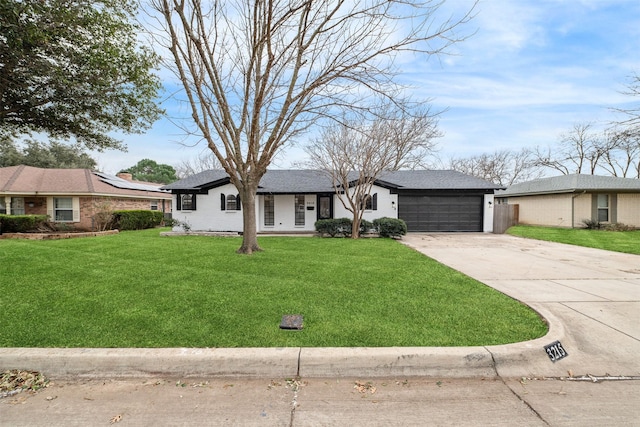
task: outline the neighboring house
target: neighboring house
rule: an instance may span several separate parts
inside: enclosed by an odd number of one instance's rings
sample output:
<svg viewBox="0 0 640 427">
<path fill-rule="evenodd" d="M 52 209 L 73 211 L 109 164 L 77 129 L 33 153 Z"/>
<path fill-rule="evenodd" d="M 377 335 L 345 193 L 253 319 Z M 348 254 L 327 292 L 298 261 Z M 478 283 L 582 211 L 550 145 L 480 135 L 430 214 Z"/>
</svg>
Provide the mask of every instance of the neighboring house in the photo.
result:
<svg viewBox="0 0 640 427">
<path fill-rule="evenodd" d="M 492 231 L 493 221 L 493 192 L 501 186 L 454 171 L 423 170 L 419 171 L 401 171 L 385 173 L 374 184 L 363 217 L 367 221 L 384 217 L 399 218 L 406 221 L 409 231 Z M 261 180 L 256 199 L 256 224 L 258 232 L 311 232 L 315 230 L 314 223 L 320 219 L 352 217 L 339 200 L 327 175 L 317 170 L 269 170 Z M 209 170 L 161 187 L 172 192 L 174 196 L 174 207 L 173 218 L 187 225 L 193 231 L 241 232 L 243 228 L 242 205 L 238 192 L 226 173 L 221 170 Z M 176 226 L 174 230 L 179 231 L 182 227 Z"/>
<path fill-rule="evenodd" d="M 586 220 L 607 224 L 620 223 L 640 228 L 640 179 L 574 174 L 541 179 L 515 184 L 503 191 L 496 191 L 496 203 L 506 203 L 518 206 L 520 224 L 568 227 L 583 227 Z"/>
<path fill-rule="evenodd" d="M 145 183 L 132 181 L 130 174 L 123 174 L 119 177 L 92 171 L 88 169 L 45 169 L 22 165 L 0 168 L 0 214 L 11 214 L 16 215 L 29 214 L 48 215 L 53 222 L 66 224 L 76 229 L 89 230 L 96 230 L 98 225 L 97 215 L 102 212 L 117 210 L 157 210 L 167 213 L 171 212 L 171 194 L 160 188 L 162 184 Z"/>
</svg>

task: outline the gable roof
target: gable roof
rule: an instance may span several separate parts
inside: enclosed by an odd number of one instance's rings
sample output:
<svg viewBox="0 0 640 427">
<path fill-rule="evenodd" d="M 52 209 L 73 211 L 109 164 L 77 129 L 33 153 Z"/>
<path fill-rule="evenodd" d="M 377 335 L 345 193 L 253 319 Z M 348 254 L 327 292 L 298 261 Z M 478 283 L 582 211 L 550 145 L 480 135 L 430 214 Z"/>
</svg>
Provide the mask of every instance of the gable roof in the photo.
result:
<svg viewBox="0 0 640 427">
<path fill-rule="evenodd" d="M 408 170 L 383 173 L 376 183 L 382 186 L 402 190 L 495 190 L 503 187 L 481 179 L 450 170 Z M 334 192 L 330 178 L 322 170 L 268 170 L 261 180 L 258 192 L 260 194 L 278 193 L 283 194 Z M 200 191 L 230 183 L 229 177 L 224 170 L 209 170 L 185 178 L 176 182 L 161 187 L 174 192 L 187 191 Z"/>
<path fill-rule="evenodd" d="M 165 191 L 160 189 L 160 185 L 148 183 L 131 182 L 115 176 L 92 171 L 88 169 L 47 169 L 20 165 L 0 168 L 0 193 L 27 195 L 95 195 L 170 199 L 172 197 Z"/>
<path fill-rule="evenodd" d="M 640 179 L 578 174 L 564 175 L 548 178 L 544 178 L 536 180 L 515 184 L 504 190 L 496 191 L 496 197 L 549 194 L 560 193 L 571 193 L 587 191 L 612 192 L 640 192 Z"/>
</svg>

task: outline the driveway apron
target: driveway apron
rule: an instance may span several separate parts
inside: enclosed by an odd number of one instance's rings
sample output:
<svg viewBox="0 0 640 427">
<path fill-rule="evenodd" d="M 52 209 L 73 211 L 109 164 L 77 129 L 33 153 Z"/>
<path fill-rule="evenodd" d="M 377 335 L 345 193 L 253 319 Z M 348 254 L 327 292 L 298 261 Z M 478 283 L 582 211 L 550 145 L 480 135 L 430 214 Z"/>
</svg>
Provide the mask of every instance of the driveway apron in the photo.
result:
<svg viewBox="0 0 640 427">
<path fill-rule="evenodd" d="M 495 359 L 498 374 L 509 377 L 532 375 L 563 376 L 640 376 L 640 256 L 503 235 L 480 233 L 449 233 L 435 234 L 409 233 L 402 242 L 428 256 L 528 305 L 541 314 L 549 322 L 550 330 L 545 337 L 530 342 L 488 347 Z M 551 361 L 542 347 L 555 341 L 560 340 L 568 356 L 555 362 Z M 525 361 L 514 356 L 514 348 L 521 345 Z M 528 351 L 533 346 L 540 346 L 540 353 Z"/>
</svg>

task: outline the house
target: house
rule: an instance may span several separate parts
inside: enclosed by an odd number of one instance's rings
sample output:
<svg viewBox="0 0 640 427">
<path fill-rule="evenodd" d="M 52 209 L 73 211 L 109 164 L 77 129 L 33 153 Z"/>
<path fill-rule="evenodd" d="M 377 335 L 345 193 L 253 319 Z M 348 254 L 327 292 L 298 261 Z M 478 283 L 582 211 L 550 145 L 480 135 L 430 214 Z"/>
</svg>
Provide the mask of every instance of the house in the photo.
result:
<svg viewBox="0 0 640 427">
<path fill-rule="evenodd" d="M 160 188 L 162 184 L 145 183 L 133 181 L 130 174 L 123 174 L 119 177 L 85 169 L 46 169 L 20 165 L 0 168 L 0 214 L 9 214 L 18 215 L 27 214 L 48 215 L 53 222 L 65 224 L 79 230 L 97 230 L 97 216 L 100 212 L 118 210 L 158 210 L 167 214 L 171 212 L 171 194 Z"/>
<path fill-rule="evenodd" d="M 363 217 L 367 221 L 385 217 L 400 218 L 406 222 L 409 231 L 492 231 L 492 215 L 493 191 L 501 187 L 483 180 L 450 170 L 411 170 L 384 173 L 374 184 Z M 268 170 L 260 182 L 256 199 L 256 224 L 258 232 L 313 232 L 315 222 L 320 219 L 352 217 L 351 213 L 343 206 L 335 192 L 329 177 L 320 170 Z M 208 170 L 162 187 L 174 195 L 174 219 L 185 224 L 193 231 L 241 232 L 243 228 L 242 205 L 238 192 L 226 173 L 221 170 Z M 176 226 L 173 231 L 179 231 L 182 227 Z"/>
<path fill-rule="evenodd" d="M 524 224 L 565 227 L 582 227 L 584 221 L 595 221 L 606 224 L 620 223 L 635 227 L 640 227 L 640 179 L 574 174 L 541 179 L 515 184 L 504 190 L 496 191 L 496 203 L 506 203 L 519 206 L 519 223 Z"/>
</svg>

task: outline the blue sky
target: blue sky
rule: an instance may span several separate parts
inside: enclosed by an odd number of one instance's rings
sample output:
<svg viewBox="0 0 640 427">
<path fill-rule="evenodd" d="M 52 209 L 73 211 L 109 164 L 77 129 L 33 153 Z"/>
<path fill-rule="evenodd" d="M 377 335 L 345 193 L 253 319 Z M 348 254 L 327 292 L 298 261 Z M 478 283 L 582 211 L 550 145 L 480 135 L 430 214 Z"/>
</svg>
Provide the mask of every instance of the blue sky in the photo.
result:
<svg viewBox="0 0 640 427">
<path fill-rule="evenodd" d="M 631 74 L 640 73 L 640 0 L 483 0 L 478 5 L 476 18 L 463 29 L 467 33 L 476 32 L 471 38 L 453 47 L 450 55 L 406 60 L 403 66 L 404 78 L 413 85 L 414 98 L 430 99 L 434 111 L 445 110 L 440 117 L 440 128 L 444 136 L 438 140 L 438 155 L 445 167 L 450 157 L 464 157 L 497 150 L 539 146 L 544 147 L 555 144 L 560 133 L 570 130 L 574 123 L 593 122 L 602 126 L 618 117 L 610 108 L 638 105 L 640 100 L 622 94 Z M 101 170 L 111 174 L 133 165 L 144 158 L 175 166 L 184 161 L 194 159 L 204 150 L 204 146 L 186 147 L 179 143 L 185 139 L 182 131 L 168 120 L 159 120 L 145 135 L 122 135 L 129 152 L 108 151 L 92 154 Z M 288 168 L 291 161 L 301 160 L 305 153 L 299 148 L 292 148 L 279 157 L 273 167 Z M 447 0 L 440 12 L 458 14 L 468 8 L 473 0 Z M 165 108 L 174 108 L 169 99 Z"/>
</svg>

